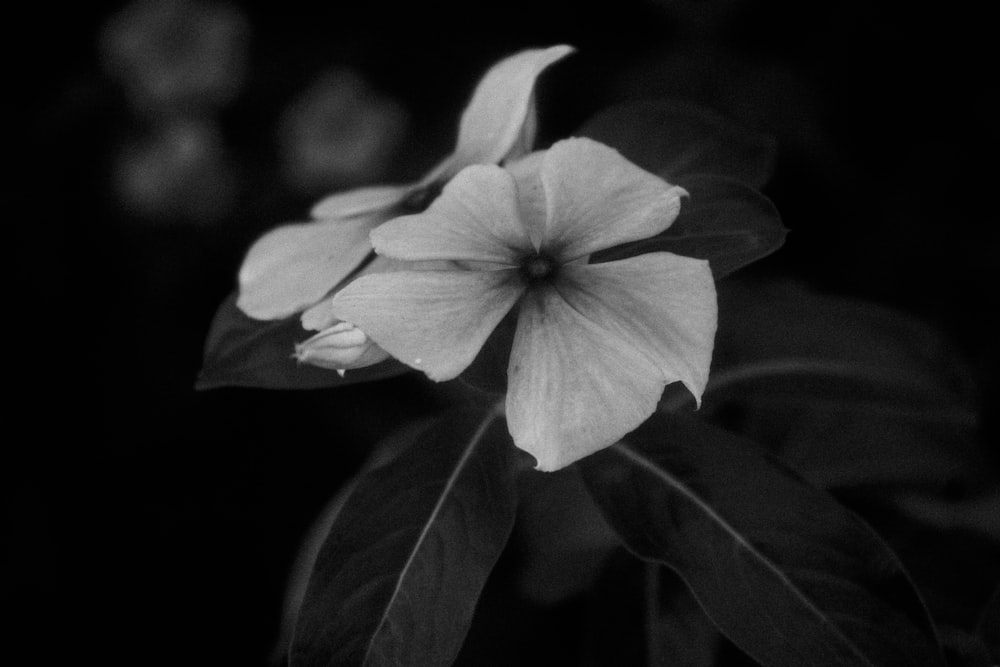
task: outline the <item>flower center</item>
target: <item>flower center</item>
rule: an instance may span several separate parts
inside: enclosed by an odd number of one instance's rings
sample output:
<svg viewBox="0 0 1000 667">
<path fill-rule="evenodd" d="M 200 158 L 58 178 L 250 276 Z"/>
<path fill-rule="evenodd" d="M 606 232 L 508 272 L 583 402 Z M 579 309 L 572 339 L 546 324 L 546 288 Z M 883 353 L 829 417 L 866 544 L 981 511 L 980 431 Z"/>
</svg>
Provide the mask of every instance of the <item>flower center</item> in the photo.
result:
<svg viewBox="0 0 1000 667">
<path fill-rule="evenodd" d="M 526 257 L 521 261 L 520 272 L 521 276 L 530 284 L 547 281 L 551 280 L 557 272 L 559 265 L 553 258 L 545 254 L 537 253 Z"/>
</svg>

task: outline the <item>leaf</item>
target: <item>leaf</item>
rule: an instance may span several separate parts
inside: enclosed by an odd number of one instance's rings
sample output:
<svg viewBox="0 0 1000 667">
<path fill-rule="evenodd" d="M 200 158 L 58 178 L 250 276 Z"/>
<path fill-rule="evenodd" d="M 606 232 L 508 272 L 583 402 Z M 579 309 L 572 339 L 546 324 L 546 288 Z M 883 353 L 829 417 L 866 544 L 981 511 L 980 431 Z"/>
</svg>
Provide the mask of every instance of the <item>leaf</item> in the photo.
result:
<svg viewBox="0 0 1000 667">
<path fill-rule="evenodd" d="M 328 502 L 313 522 L 301 543 L 290 572 L 286 587 L 280 633 L 273 652 L 271 663 L 282 664 L 287 655 L 296 619 L 305 596 L 309 578 L 326 537 L 347 501 L 357 486 L 371 471 L 389 464 L 437 419 L 431 417 L 412 422 L 380 441 L 370 453 L 361 470 L 348 480 Z"/>
<path fill-rule="evenodd" d="M 995 662 L 990 658 L 989 649 L 980 638 L 969 632 L 952 626 L 942 625 L 939 629 L 946 659 L 949 666 L 954 667 L 995 667 Z"/>
<path fill-rule="evenodd" d="M 674 572 L 655 563 L 645 563 L 646 575 L 658 588 L 654 591 L 647 590 L 647 622 L 652 624 L 648 652 L 657 656 L 669 656 L 670 660 L 650 660 L 649 664 L 675 664 L 687 667 L 709 667 L 718 664 L 717 656 L 722 642 L 722 636 L 708 618 L 681 578 Z M 658 597 L 650 599 L 653 593 Z"/>
<path fill-rule="evenodd" d="M 516 510 L 514 448 L 496 408 L 451 413 L 421 435 L 411 447 L 391 463 L 373 471 L 361 481 L 336 518 L 317 559 L 297 621 L 290 652 L 290 667 L 341 665 L 448 665 L 457 655 L 472 618 L 477 599 L 512 530 Z"/>
<path fill-rule="evenodd" d="M 657 236 L 596 253 L 591 260 L 597 262 L 615 260 L 655 251 L 665 251 L 685 256 L 708 260 L 714 277 L 718 280 L 741 268 L 774 252 L 783 244 L 787 231 L 782 224 L 778 212 L 768 199 L 751 188 L 735 180 L 705 175 L 690 178 L 681 182 L 691 195 L 683 199 L 679 216 L 669 228 Z"/>
<path fill-rule="evenodd" d="M 930 394 L 953 401 L 966 401 L 974 396 L 974 386 L 968 366 L 953 345 L 938 329 L 906 313 L 860 299 L 820 293 L 794 281 L 728 281 L 719 291 L 720 319 L 716 359 L 721 369 L 752 361 L 765 361 L 785 359 L 816 359 L 852 369 L 861 367 L 880 372 L 894 392 L 910 385 L 923 396 Z"/>
<path fill-rule="evenodd" d="M 406 372 L 409 368 L 392 359 L 368 367 L 348 371 L 343 378 L 336 372 L 297 362 L 292 356 L 295 344 L 306 340 L 312 334 L 301 327 L 298 316 L 272 321 L 263 321 L 250 318 L 236 307 L 236 295 L 232 294 L 222 303 L 212 323 L 206 342 L 202 369 L 196 382 L 196 388 L 201 390 L 230 386 L 273 389 L 312 389 L 343 386 L 393 377 Z"/>
<path fill-rule="evenodd" d="M 767 445 L 814 483 L 830 488 L 893 484 L 938 489 L 961 482 L 963 486 L 983 485 L 991 467 L 977 438 L 979 424 L 972 374 L 960 355 L 940 332 L 914 317 L 868 302 L 816 293 L 795 282 L 733 281 L 719 287 L 719 322 L 712 374 L 704 398 L 704 413 Z"/>
<path fill-rule="evenodd" d="M 837 665 L 917 666 L 943 664 L 932 623 L 923 604 L 897 558 L 871 529 L 824 493 L 810 486 L 750 442 L 681 413 L 669 416 L 657 415 L 619 444 L 580 462 L 586 483 L 603 513 L 631 550 L 643 558 L 664 563 L 680 574 L 719 629 L 746 653 L 766 666 Z"/>
<path fill-rule="evenodd" d="M 695 175 L 716 175 L 740 181 L 757 190 L 765 185 L 773 173 L 776 154 L 776 143 L 772 137 L 740 128 L 712 110 L 686 102 L 659 100 L 628 101 L 604 110 L 590 118 L 576 134 L 594 139 L 613 147 L 631 161 L 648 171 L 662 175 L 671 182 L 686 185 L 688 177 Z"/>
<path fill-rule="evenodd" d="M 606 560 L 598 577 L 591 586 L 586 597 L 580 637 L 582 645 L 582 655 L 587 658 L 576 663 L 590 666 L 609 665 L 628 667 L 651 666 L 656 665 L 650 658 L 648 649 L 645 645 L 646 623 L 644 598 L 643 564 L 619 544 Z M 567 660 L 564 664 L 574 664 Z"/>
<path fill-rule="evenodd" d="M 526 471 L 521 476 L 519 510 L 514 539 L 521 553 L 518 574 L 519 587 L 527 599 L 540 604 L 554 604 L 585 592 L 594 582 L 612 551 L 620 548 L 620 542 L 590 498 L 575 467 L 571 466 L 555 472 L 545 473 L 532 470 Z"/>
<path fill-rule="evenodd" d="M 984 608 L 977 624 L 977 634 L 982 640 L 988 649 L 990 657 L 995 663 L 1000 664 L 1000 588 L 997 588 Z"/>
</svg>

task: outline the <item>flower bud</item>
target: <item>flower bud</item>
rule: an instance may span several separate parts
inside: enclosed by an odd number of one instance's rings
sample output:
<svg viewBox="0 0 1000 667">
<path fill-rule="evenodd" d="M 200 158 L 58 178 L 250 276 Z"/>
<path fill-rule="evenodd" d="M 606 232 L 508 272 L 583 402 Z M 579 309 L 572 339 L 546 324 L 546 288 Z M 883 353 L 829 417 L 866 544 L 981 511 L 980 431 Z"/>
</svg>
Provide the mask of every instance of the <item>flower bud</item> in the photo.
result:
<svg viewBox="0 0 1000 667">
<path fill-rule="evenodd" d="M 345 370 L 359 368 L 375 364 L 388 358 L 389 354 L 368 338 L 362 330 L 347 322 L 340 321 L 321 331 L 305 341 L 296 345 L 294 355 L 297 361 L 336 371 L 343 375 Z"/>
</svg>

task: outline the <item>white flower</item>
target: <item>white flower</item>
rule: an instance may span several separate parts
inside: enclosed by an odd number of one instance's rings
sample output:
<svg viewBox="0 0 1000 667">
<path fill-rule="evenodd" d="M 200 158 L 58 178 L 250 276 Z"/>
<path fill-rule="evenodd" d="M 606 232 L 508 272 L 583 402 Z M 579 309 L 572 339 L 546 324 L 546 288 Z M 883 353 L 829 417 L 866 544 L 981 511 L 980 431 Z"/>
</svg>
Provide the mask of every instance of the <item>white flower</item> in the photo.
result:
<svg viewBox="0 0 1000 667">
<path fill-rule="evenodd" d="M 517 327 L 508 367 L 507 420 L 515 444 L 535 456 L 540 470 L 554 471 L 617 441 L 653 414 L 666 384 L 680 380 L 698 401 L 707 383 L 717 319 L 715 284 L 707 261 L 658 251 L 607 263 L 586 263 L 591 253 L 659 234 L 673 224 L 686 191 L 640 169 L 609 147 L 587 139 L 570 139 L 508 167 L 473 165 L 458 174 L 424 213 L 394 219 L 371 233 L 375 251 L 390 258 L 418 263 L 414 270 L 364 275 L 343 288 L 332 300 L 331 315 L 354 323 L 375 343 L 397 359 L 439 381 L 455 378 L 470 365 L 491 333 L 508 312 L 517 307 Z M 420 262 L 450 262 L 449 268 L 425 268 Z"/>
<path fill-rule="evenodd" d="M 371 251 L 368 233 L 395 215 L 422 210 L 450 178 L 464 167 L 475 164 L 494 164 L 526 153 L 535 139 L 534 87 L 537 77 L 550 65 L 574 51 L 570 46 L 554 46 L 549 48 L 523 51 L 495 64 L 480 81 L 461 119 L 455 150 L 420 181 L 414 184 L 370 187 L 333 195 L 320 202 L 312 211 L 316 221 L 280 227 L 259 239 L 249 251 L 239 272 L 238 307 L 251 317 L 262 320 L 283 318 L 318 304 L 359 267 Z"/>
</svg>

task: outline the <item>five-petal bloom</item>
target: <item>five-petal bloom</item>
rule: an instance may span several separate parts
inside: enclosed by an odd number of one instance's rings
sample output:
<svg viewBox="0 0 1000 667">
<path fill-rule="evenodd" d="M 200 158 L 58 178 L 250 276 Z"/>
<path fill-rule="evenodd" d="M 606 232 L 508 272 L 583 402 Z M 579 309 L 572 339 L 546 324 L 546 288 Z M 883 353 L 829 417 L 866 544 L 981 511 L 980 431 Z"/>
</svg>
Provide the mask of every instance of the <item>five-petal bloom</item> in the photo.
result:
<svg viewBox="0 0 1000 667">
<path fill-rule="evenodd" d="M 363 188 L 333 195 L 320 202 L 311 213 L 317 221 L 283 226 L 270 232 L 257 241 L 248 253 L 240 270 L 238 307 L 251 317 L 264 320 L 283 318 L 312 307 L 327 308 L 321 301 L 359 266 L 372 251 L 368 236 L 370 231 L 392 216 L 421 209 L 433 198 L 444 183 L 466 166 L 477 164 L 492 164 L 523 155 L 530 150 L 535 134 L 534 86 L 537 78 L 546 68 L 573 51 L 568 45 L 522 51 L 495 64 L 479 83 L 461 118 L 455 151 L 417 183 Z M 303 319 L 304 326 L 318 319 L 307 312 Z"/>
<path fill-rule="evenodd" d="M 707 381 L 716 328 L 717 308 L 713 278 L 707 262 L 659 251 L 609 263 L 587 264 L 587 258 L 596 251 L 655 235 L 673 224 L 686 191 L 638 168 L 612 149 L 587 139 L 567 139 L 504 169 L 493 165 L 470 166 L 455 176 L 425 212 L 388 221 L 370 234 L 376 253 L 399 260 L 457 262 L 450 269 L 402 271 L 362 276 L 340 291 L 331 303 L 334 316 L 356 324 L 372 340 L 400 360 L 439 381 L 454 378 L 469 366 L 495 327 L 516 304 L 519 317 L 508 366 L 507 421 L 515 444 L 535 456 L 540 470 L 556 470 L 617 441 L 653 414 L 665 385 L 680 380 L 699 401 Z"/>
</svg>

